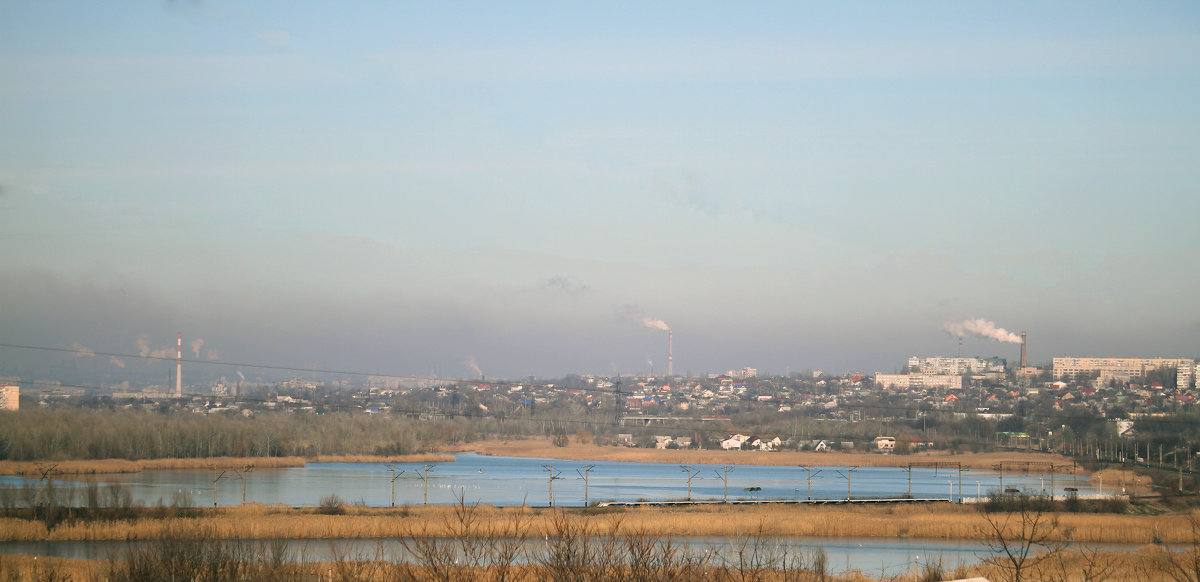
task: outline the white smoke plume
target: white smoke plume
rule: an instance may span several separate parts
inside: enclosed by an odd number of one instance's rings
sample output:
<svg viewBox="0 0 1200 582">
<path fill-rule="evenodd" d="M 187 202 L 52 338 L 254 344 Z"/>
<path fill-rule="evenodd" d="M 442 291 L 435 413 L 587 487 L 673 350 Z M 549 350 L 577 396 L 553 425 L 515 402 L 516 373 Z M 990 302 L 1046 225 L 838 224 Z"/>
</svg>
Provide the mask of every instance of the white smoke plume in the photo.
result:
<svg viewBox="0 0 1200 582">
<path fill-rule="evenodd" d="M 968 319 L 961 322 L 948 322 L 943 325 L 943 329 L 950 334 L 961 338 L 968 334 L 1005 343 L 1021 343 L 1020 336 L 997 326 L 994 322 L 980 318 Z"/>
<path fill-rule="evenodd" d="M 190 346 L 195 356 L 198 360 L 200 357 L 200 351 L 204 344 L 204 340 L 200 338 L 197 338 L 191 342 Z"/>
<path fill-rule="evenodd" d="M 211 349 L 205 349 L 204 353 L 205 359 L 210 360 L 218 360 L 219 356 L 217 350 L 209 348 Z"/>
<path fill-rule="evenodd" d="M 171 358 L 176 355 L 176 346 L 172 345 L 165 347 L 156 349 L 152 349 L 147 339 L 143 336 L 138 338 L 136 342 L 141 357 L 158 359 Z"/>
<path fill-rule="evenodd" d="M 237 371 L 237 374 L 239 378 L 241 381 L 245 381 L 245 377 L 243 373 L 241 371 Z"/>
<path fill-rule="evenodd" d="M 466 362 L 467 367 L 471 369 L 478 377 L 483 377 L 484 375 L 476 360 L 474 356 L 469 356 Z"/>
<path fill-rule="evenodd" d="M 634 305 L 623 305 L 620 309 L 620 313 L 623 318 L 647 328 L 663 331 L 670 331 L 670 328 L 666 322 L 660 319 L 647 317 L 641 309 Z"/>
<path fill-rule="evenodd" d="M 88 348 L 77 342 L 75 342 L 71 347 L 73 354 L 77 357 L 90 357 L 95 356 L 95 352 L 89 348 Z"/>
<path fill-rule="evenodd" d="M 110 357 L 110 363 L 115 366 L 119 368 L 124 369 L 126 365 L 124 361 L 114 356 L 115 357 Z"/>
</svg>

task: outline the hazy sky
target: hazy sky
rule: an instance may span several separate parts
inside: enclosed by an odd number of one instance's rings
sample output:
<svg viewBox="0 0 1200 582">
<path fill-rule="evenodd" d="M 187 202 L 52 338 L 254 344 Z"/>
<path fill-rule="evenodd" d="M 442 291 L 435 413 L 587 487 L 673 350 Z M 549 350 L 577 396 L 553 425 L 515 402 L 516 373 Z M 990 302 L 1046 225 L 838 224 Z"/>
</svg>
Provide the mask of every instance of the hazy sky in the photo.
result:
<svg viewBox="0 0 1200 582">
<path fill-rule="evenodd" d="M 665 371 L 667 333 L 636 325 L 629 313 L 662 319 L 675 330 L 675 371 L 894 370 L 910 355 L 954 355 L 958 342 L 942 330 L 944 323 L 982 317 L 1012 331 L 1028 330 L 1034 363 L 1059 355 L 1200 356 L 1200 3 L 1185 2 L 782 2 L 732 3 L 206 2 L 0 2 L 0 342 L 138 353 L 140 337 L 153 349 L 199 338 L 222 360 L 410 374 L 469 375 L 472 357 L 488 376 Z M 968 337 L 963 353 L 1017 358 L 1017 346 Z M 26 352 L 0 348 L 0 363 L 16 371 Z"/>
</svg>

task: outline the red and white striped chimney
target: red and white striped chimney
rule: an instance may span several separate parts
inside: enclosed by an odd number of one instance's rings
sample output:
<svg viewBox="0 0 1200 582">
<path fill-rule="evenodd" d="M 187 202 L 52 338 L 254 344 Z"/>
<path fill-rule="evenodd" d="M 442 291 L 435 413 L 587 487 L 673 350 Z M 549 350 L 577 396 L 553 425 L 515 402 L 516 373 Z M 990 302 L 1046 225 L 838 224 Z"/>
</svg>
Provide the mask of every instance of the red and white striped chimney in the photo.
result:
<svg viewBox="0 0 1200 582">
<path fill-rule="evenodd" d="M 177 339 L 177 368 L 175 378 L 176 382 L 175 391 L 175 397 L 182 397 L 181 365 L 182 363 L 182 335 L 179 331 Z"/>
</svg>

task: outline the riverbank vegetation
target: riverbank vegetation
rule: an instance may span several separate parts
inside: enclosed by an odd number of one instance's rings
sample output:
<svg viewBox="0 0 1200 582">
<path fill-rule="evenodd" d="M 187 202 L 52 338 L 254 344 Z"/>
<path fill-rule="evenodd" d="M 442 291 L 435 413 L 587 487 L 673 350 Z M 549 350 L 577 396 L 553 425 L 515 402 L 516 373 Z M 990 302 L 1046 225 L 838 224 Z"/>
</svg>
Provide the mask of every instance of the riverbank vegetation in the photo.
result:
<svg viewBox="0 0 1200 582">
<path fill-rule="evenodd" d="M 392 463 L 454 462 L 454 457 L 448 454 L 428 453 L 401 455 L 321 455 L 310 457 L 233 457 L 141 459 L 136 460 L 112 459 L 54 461 L 0 461 L 0 475 L 18 475 L 40 478 L 44 471 L 50 476 L 63 475 L 115 474 L 140 472 L 145 470 L 238 469 L 250 466 L 258 470 L 297 467 L 304 467 L 308 462 L 321 463 L 339 462 L 344 463 L 359 463 L 363 462 Z"/>
<path fill-rule="evenodd" d="M 478 437 L 465 424 L 452 421 L 427 422 L 409 418 L 332 412 L 324 414 L 260 413 L 249 416 L 234 414 L 205 415 L 173 410 L 164 412 L 127 409 L 97 409 L 61 406 L 52 408 L 23 410 L 18 414 L 0 416 L 0 460 L 19 461 L 186 459 L 226 457 L 315 457 L 331 455 L 363 455 L 384 456 L 431 452 L 436 446 L 458 443 Z"/>
<path fill-rule="evenodd" d="M 527 517 L 532 534 L 548 535 L 548 516 L 561 514 L 602 532 L 614 515 L 627 525 L 657 536 L 720 537 L 759 531 L 782 537 L 880 537 L 946 539 L 975 539 L 982 513 L 1000 513 L 1028 507 L 1056 515 L 1062 540 L 1125 544 L 1176 543 L 1186 540 L 1190 530 L 1187 513 L 1152 514 L 1144 507 L 1141 514 L 1126 513 L 1127 505 L 1115 502 L 1098 503 L 1084 500 L 1051 502 L 1041 498 L 1026 498 L 1024 503 L 1004 499 L 976 506 L 943 504 L 861 506 L 825 505 L 705 505 L 685 507 L 606 507 L 548 508 L 473 506 L 473 520 L 493 527 L 519 516 Z M 217 508 L 201 507 L 185 492 L 149 508 L 135 503 L 125 486 L 90 484 L 82 489 L 56 489 L 48 480 L 43 487 L 16 488 L 0 495 L 0 541 L 155 539 L 164 527 L 207 531 L 224 538 L 253 539 L 296 538 L 383 538 L 399 536 L 418 528 L 430 536 L 454 535 L 445 525 L 457 506 L 367 507 L 338 499 L 313 507 L 254 504 Z"/>
<path fill-rule="evenodd" d="M 1186 515 L 1182 529 L 1190 533 L 1171 545 L 1152 543 L 1132 551 L 1103 551 L 1072 536 L 1064 515 L 1047 513 L 1032 503 L 1004 513 L 960 512 L 974 517 L 975 534 L 996 552 L 977 565 L 949 568 L 933 555 L 914 563 L 902 574 L 853 571 L 834 575 L 824 551 L 818 546 L 780 542 L 780 533 L 760 518 L 757 526 L 721 535 L 722 542 L 698 547 L 686 544 L 685 536 L 651 527 L 662 520 L 638 519 L 647 515 L 662 517 L 662 511 L 507 510 L 462 503 L 453 506 L 404 510 L 396 517 L 420 517 L 401 526 L 392 537 L 402 550 L 385 552 L 381 543 L 375 551 L 350 555 L 331 542 L 332 561 L 312 562 L 291 553 L 280 535 L 258 544 L 197 522 L 159 521 L 149 543 L 136 545 L 108 560 L 37 560 L 16 556 L 0 556 L 0 578 L 12 580 L 93 580 L 126 581 L 178 579 L 195 580 L 291 580 L 296 579 L 406 581 L 413 580 L 478 581 L 591 580 L 865 581 L 918 582 L 985 575 L 989 580 L 1038 580 L 1061 581 L 1117 579 L 1162 580 L 1195 580 L 1189 568 L 1200 560 L 1200 515 Z M 672 509 L 666 513 L 685 514 L 694 512 Z"/>
</svg>

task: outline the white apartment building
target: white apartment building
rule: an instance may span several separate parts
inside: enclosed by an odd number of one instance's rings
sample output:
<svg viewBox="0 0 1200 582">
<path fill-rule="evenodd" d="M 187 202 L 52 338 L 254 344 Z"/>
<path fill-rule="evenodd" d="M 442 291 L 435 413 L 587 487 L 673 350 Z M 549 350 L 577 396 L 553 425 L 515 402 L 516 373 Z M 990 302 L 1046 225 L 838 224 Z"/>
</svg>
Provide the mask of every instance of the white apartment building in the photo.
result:
<svg viewBox="0 0 1200 582">
<path fill-rule="evenodd" d="M 19 410 L 19 385 L 5 385 L 0 388 L 0 410 L 15 411 Z"/>
<path fill-rule="evenodd" d="M 875 377 L 875 385 L 878 387 L 907 390 L 914 389 L 960 389 L 964 386 L 962 376 L 958 375 L 916 373 L 908 374 L 887 374 L 876 372 Z"/>
<path fill-rule="evenodd" d="M 914 356 L 909 359 L 908 364 L 909 369 L 927 374 L 969 374 L 1002 373 L 1006 371 L 1007 361 L 1001 358 L 957 357 L 920 357 Z"/>
<path fill-rule="evenodd" d="M 1052 370 L 1054 378 L 1058 380 L 1074 378 L 1081 374 L 1097 374 L 1097 379 L 1101 384 L 1114 380 L 1126 382 L 1142 377 L 1149 371 L 1166 367 L 1178 368 L 1177 379 L 1180 389 L 1190 387 L 1195 377 L 1197 364 L 1193 359 L 1179 358 L 1098 358 L 1054 357 Z"/>
</svg>

